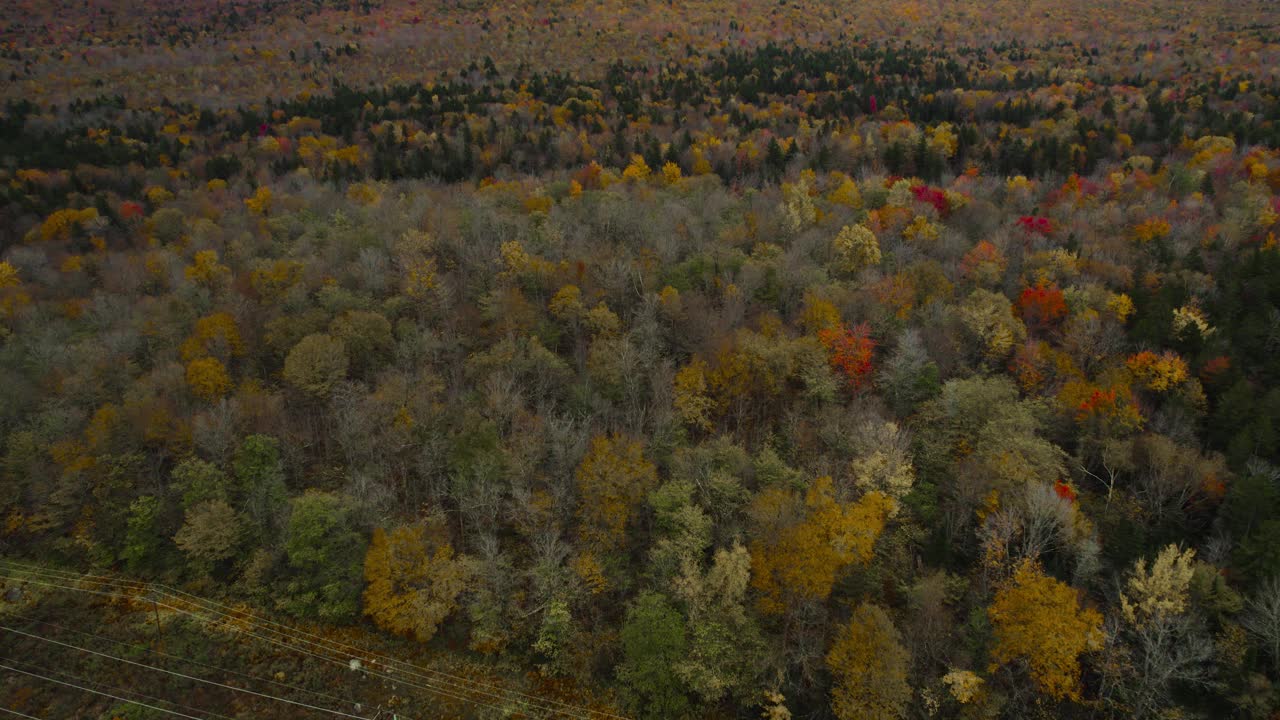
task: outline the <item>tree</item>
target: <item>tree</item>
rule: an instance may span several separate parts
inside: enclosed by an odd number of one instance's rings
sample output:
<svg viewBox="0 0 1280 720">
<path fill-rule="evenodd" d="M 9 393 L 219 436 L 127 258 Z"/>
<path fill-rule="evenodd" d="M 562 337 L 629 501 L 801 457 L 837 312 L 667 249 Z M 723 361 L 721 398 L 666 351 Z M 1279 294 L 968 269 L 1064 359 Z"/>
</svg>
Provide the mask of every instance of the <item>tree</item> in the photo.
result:
<svg viewBox="0 0 1280 720">
<path fill-rule="evenodd" d="M 1135 475 L 1134 494 L 1154 522 L 1176 522 L 1194 507 L 1196 501 L 1215 485 L 1226 482 L 1230 477 L 1224 458 L 1216 454 L 1204 455 L 1195 447 L 1188 447 L 1166 436 L 1153 433 L 1147 433 L 1137 437 L 1127 446 L 1131 451 L 1128 468 Z"/>
<path fill-rule="evenodd" d="M 689 646 L 686 655 L 675 666 L 676 675 L 708 705 L 717 702 L 730 693 L 745 700 L 756 687 L 755 679 L 759 676 L 764 644 L 758 627 L 745 608 L 745 595 L 749 581 L 751 560 L 746 548 L 735 544 L 731 549 L 716 552 L 710 569 L 704 575 L 693 562 L 686 562 L 684 575 L 676 581 L 676 591 L 688 609 L 687 635 Z"/>
<path fill-rule="evenodd" d="M 685 658 L 687 646 L 684 619 L 665 596 L 654 592 L 643 592 L 628 610 L 620 635 L 624 659 L 616 673 L 623 686 L 623 695 L 631 709 L 640 717 L 661 720 L 682 717 L 688 710 L 688 701 L 675 670 L 676 665 Z"/>
<path fill-rule="evenodd" d="M 996 641 L 991 653 L 995 666 L 1018 662 L 1025 663 L 1033 680 L 1042 693 L 1053 699 L 1079 699 L 1080 656 L 1086 651 L 1100 649 L 1102 640 L 1100 613 L 1090 608 L 1081 608 L 1075 589 L 1046 575 L 1036 562 L 1026 558 L 1018 564 L 1013 574 L 999 589 L 987 613 L 993 627 Z"/>
<path fill-rule="evenodd" d="M 152 565 L 155 561 L 165 538 L 160 532 L 160 500 L 151 494 L 137 498 L 129 506 L 123 549 L 120 556 L 131 572 L 138 572 Z"/>
<path fill-rule="evenodd" d="M 245 352 L 245 347 L 233 317 L 228 313 L 220 312 L 198 319 L 192 333 L 179 349 L 183 359 L 189 361 L 203 357 L 215 357 L 223 361 L 233 356 L 242 356 Z"/>
<path fill-rule="evenodd" d="M 562 287 L 558 290 L 548 303 L 548 307 L 552 315 L 558 319 L 575 325 L 581 321 L 587 311 L 583 303 L 581 290 L 575 285 L 570 284 Z"/>
<path fill-rule="evenodd" d="M 1012 312 L 1012 305 L 1003 294 L 978 288 L 965 299 L 959 309 L 959 316 L 965 327 L 974 335 L 983 356 L 990 361 L 999 361 L 1008 357 L 1015 346 L 1026 338 L 1026 327 Z"/>
<path fill-rule="evenodd" d="M 921 402 L 934 396 L 940 391 L 941 385 L 938 367 L 930 358 L 917 329 L 908 329 L 898 337 L 896 345 L 885 361 L 876 378 L 876 386 L 888 401 L 895 412 L 900 416 L 906 416 Z"/>
<path fill-rule="evenodd" d="M 286 530 L 284 549 L 294 576 L 288 587 L 289 595 L 282 602 L 285 608 L 300 616 L 321 618 L 333 621 L 349 620 L 359 609 L 361 562 L 365 542 L 352 525 L 351 511 L 346 501 L 337 495 L 311 490 L 291 501 L 292 509 Z"/>
<path fill-rule="evenodd" d="M 870 336 L 870 327 L 863 322 L 851 329 L 845 326 L 823 330 L 818 333 L 819 339 L 829 352 L 829 360 L 833 370 L 844 379 L 848 387 L 855 392 L 863 389 L 869 385 L 872 378 L 872 362 L 876 343 Z"/>
<path fill-rule="evenodd" d="M 699 565 L 707 548 L 711 545 L 713 521 L 694 500 L 695 484 L 687 480 L 674 480 L 663 485 L 648 495 L 648 501 L 654 512 L 654 540 L 650 554 L 653 576 L 659 582 L 666 582 L 674 578 L 683 570 L 687 573 Z"/>
<path fill-rule="evenodd" d="M 1273 577 L 1262 583 L 1252 597 L 1247 601 L 1245 612 L 1241 619 L 1242 626 L 1252 635 L 1259 640 L 1267 654 L 1271 657 L 1274 669 L 1280 673 L 1280 577 Z"/>
<path fill-rule="evenodd" d="M 817 220 L 817 210 L 810 195 L 811 185 L 811 173 L 803 173 L 797 183 L 783 183 L 782 190 L 783 199 L 781 208 L 785 226 L 790 233 L 797 233 L 811 225 Z"/>
<path fill-rule="evenodd" d="M 636 154 L 631 157 L 631 163 L 623 170 L 623 177 L 637 182 L 646 180 L 652 172 L 645 160 L 641 155 Z"/>
<path fill-rule="evenodd" d="M 218 359 L 211 357 L 204 357 L 189 361 L 186 370 L 186 381 L 193 395 L 207 402 L 213 402 L 224 396 L 230 390 L 231 380 L 224 366 Z"/>
<path fill-rule="evenodd" d="M 581 500 L 578 513 L 584 539 L 606 551 L 620 546 L 625 538 L 626 527 L 634 511 L 657 482 L 656 467 L 644 458 L 642 442 L 623 436 L 601 436 L 594 437 L 586 455 L 578 467 L 575 475 Z"/>
<path fill-rule="evenodd" d="M 686 424 L 697 429 L 710 430 L 712 426 L 710 415 L 716 404 L 707 394 L 706 363 L 700 358 L 695 358 L 676 373 L 674 380 L 673 404 L 677 413 Z"/>
<path fill-rule="evenodd" d="M 550 601 L 544 613 L 537 637 L 531 648 L 546 658 L 546 662 L 539 664 L 540 671 L 549 675 L 557 675 L 565 673 L 571 666 L 572 648 L 571 644 L 574 634 L 572 614 L 566 601 L 557 598 Z"/>
<path fill-rule="evenodd" d="M 867 267 L 879 265 L 882 259 L 879 243 L 874 233 L 863 225 L 854 225 L 843 227 L 834 240 L 832 246 L 835 253 L 839 269 L 845 273 L 854 274 Z"/>
<path fill-rule="evenodd" d="M 905 717 L 907 706 L 913 694 L 907 680 L 911 657 L 902 644 L 900 634 L 884 610 L 874 604 L 864 603 L 856 608 L 848 624 L 839 631 L 836 641 L 826 657 L 826 663 L 836 682 L 831 692 L 833 712 L 842 720 L 879 720 Z"/>
<path fill-rule="evenodd" d="M 983 240 L 976 244 L 963 258 L 960 264 L 961 275 L 980 286 L 989 287 L 997 285 L 1003 277 L 1007 266 L 1007 260 L 1002 252 L 989 241 Z"/>
<path fill-rule="evenodd" d="M 440 622 L 456 609 L 458 596 L 466 587 L 473 573 L 472 564 L 467 556 L 455 556 L 442 522 L 435 521 L 402 526 L 387 532 L 381 528 L 375 529 L 365 558 L 364 575 L 367 586 L 364 592 L 364 612 L 381 628 L 390 632 L 412 636 L 420 642 L 426 642 L 434 635 Z"/>
<path fill-rule="evenodd" d="M 285 477 L 280 457 L 278 440 L 269 436 L 257 434 L 244 438 L 233 459 L 233 469 L 237 485 L 237 493 L 242 499 L 242 508 L 253 522 L 263 540 L 273 537 L 280 529 L 279 522 L 288 499 Z"/>
<path fill-rule="evenodd" d="M 363 377 L 369 376 L 391 357 L 395 343 L 390 322 L 381 313 L 353 310 L 342 314 L 329 325 L 330 336 L 344 345 L 355 371 Z"/>
<path fill-rule="evenodd" d="M 682 171 L 679 165 L 673 162 L 666 162 L 662 167 L 663 179 L 667 185 L 673 185 L 678 184 L 682 176 Z"/>
<path fill-rule="evenodd" d="M 616 335 L 621 330 L 621 319 L 603 302 L 601 302 L 584 314 L 585 323 L 594 335 L 607 337 Z"/>
<path fill-rule="evenodd" d="M 229 268 L 219 263 L 218 253 L 214 250 L 205 250 L 194 253 L 192 265 L 186 267 L 184 271 L 186 277 L 196 283 L 210 288 L 218 286 L 229 281 L 231 277 L 231 272 Z"/>
<path fill-rule="evenodd" d="M 796 361 L 805 348 L 800 345 L 806 340 L 818 353 L 818 362 L 822 362 L 820 345 L 811 338 L 788 342 L 785 338 L 775 334 L 771 336 L 740 329 L 731 343 L 724 343 L 717 351 L 706 376 L 710 396 L 716 400 L 718 411 L 722 414 L 734 413 L 742 423 L 751 414 L 763 414 L 764 407 L 774 402 L 788 387 L 788 380 L 799 374 Z"/>
<path fill-rule="evenodd" d="M 1280 499 L 1273 474 L 1261 468 L 1251 468 L 1230 484 L 1219 517 L 1233 541 L 1232 554 L 1232 569 L 1253 586 L 1280 573 L 1280 520 L 1277 516 Z"/>
<path fill-rule="evenodd" d="M 1109 645 L 1122 645 L 1122 652 L 1112 653 L 1113 661 L 1104 666 L 1105 675 L 1116 676 L 1112 684 L 1136 718 L 1165 717 L 1173 704 L 1174 685 L 1207 688 L 1213 676 L 1212 661 L 1216 654 L 1213 642 L 1198 615 L 1190 612 L 1189 589 L 1196 573 L 1193 550 L 1181 551 L 1175 544 L 1164 548 L 1149 566 L 1144 558 L 1136 561 L 1120 598 L 1120 613 L 1123 623 L 1113 625 L 1115 631 L 1109 639 Z"/>
<path fill-rule="evenodd" d="M 216 500 L 227 500 L 229 496 L 230 484 L 225 474 L 212 464 L 195 457 L 189 457 L 174 467 L 171 477 L 173 487 L 181 492 L 183 510 L 188 510 L 204 502 Z"/>
<path fill-rule="evenodd" d="M 30 303 L 30 295 L 24 291 L 22 281 L 18 271 L 9 261 L 2 261 L 0 265 L 0 320 L 7 320 L 15 316 L 18 310 Z"/>
<path fill-rule="evenodd" d="M 1189 549 L 1181 552 L 1176 545 L 1169 545 L 1162 550 L 1149 568 L 1145 558 L 1136 561 L 1125 589 L 1120 595 L 1121 609 L 1127 622 L 1138 627 L 1150 622 L 1157 622 L 1166 617 L 1182 614 L 1187 608 L 1188 591 L 1194 572 L 1193 559 L 1196 551 Z"/>
<path fill-rule="evenodd" d="M 861 446 L 859 456 L 850 463 L 849 469 L 855 485 L 865 492 L 878 492 L 886 496 L 891 502 L 890 516 L 896 515 L 900 502 L 910 491 L 915 481 L 915 471 L 910 452 L 910 436 L 894 422 L 866 422 L 859 429 L 857 444 Z"/>
<path fill-rule="evenodd" d="M 202 572 L 208 572 L 217 564 L 234 556 L 242 535 L 242 522 L 238 513 L 224 501 L 215 499 L 203 502 L 187 510 L 184 525 L 174 537 L 175 543 L 188 557 L 193 567 Z"/>
<path fill-rule="evenodd" d="M 760 605 L 765 612 L 779 614 L 788 608 L 791 599 L 823 601 L 829 596 L 838 573 L 849 564 L 870 562 L 874 543 L 882 531 L 893 504 L 891 499 L 878 492 L 868 493 L 855 503 L 841 503 L 836 499 L 831 477 L 821 477 L 814 481 L 801 502 L 796 493 L 782 488 L 769 488 L 760 492 L 750 510 L 757 520 L 757 529 L 751 546 L 752 586 L 761 592 Z"/>
<path fill-rule="evenodd" d="M 1062 290 L 1055 284 L 1049 284 L 1042 280 L 1035 287 L 1026 287 L 1018 297 L 1017 307 L 1027 327 L 1035 330 L 1046 331 L 1054 329 L 1067 314 L 1068 310 Z"/>
<path fill-rule="evenodd" d="M 1175 353 L 1167 351 L 1158 355 L 1150 351 L 1144 351 L 1129 357 L 1126 361 L 1126 366 L 1143 387 L 1157 393 L 1167 392 L 1175 389 L 1187 380 L 1189 375 L 1186 363 Z"/>
<path fill-rule="evenodd" d="M 9 261 L 0 261 L 0 290 L 21 286 L 21 280 L 17 270 Z"/>
<path fill-rule="evenodd" d="M 1081 535 L 1083 528 L 1073 504 L 1068 486 L 1031 482 L 1005 492 L 998 491 L 990 497 L 998 498 L 998 509 L 985 508 L 979 534 L 982 544 L 984 570 L 991 572 L 1000 573 L 1025 558 L 1035 559 L 1048 554 L 1075 548 L 1087 548 L 1088 537 Z"/>
<path fill-rule="evenodd" d="M 804 305 L 801 317 L 801 323 L 806 331 L 815 335 L 823 331 L 840 328 L 842 321 L 839 311 L 832 302 L 812 293 L 807 293 L 804 298 Z"/>
<path fill-rule="evenodd" d="M 1004 493 L 1032 483 L 1050 485 L 1065 474 L 1065 452 L 1039 435 L 1047 425 L 1047 408 L 1039 401 L 1021 399 L 1017 386 L 1006 376 L 949 379 L 938 397 L 922 405 L 915 419 L 915 465 L 920 477 L 936 483 L 943 492 L 944 528 L 953 540 L 973 521 L 976 511 L 994 491 Z"/>
<path fill-rule="evenodd" d="M 942 681 L 953 698 L 962 705 L 980 705 L 985 698 L 984 680 L 972 671 L 960 669 L 954 669 L 943 676 Z"/>
<path fill-rule="evenodd" d="M 272 205 L 273 195 L 271 188 L 265 185 L 257 188 L 252 196 L 244 200 L 244 204 L 252 213 L 264 215 L 269 211 Z"/>
<path fill-rule="evenodd" d="M 349 363 L 346 349 L 342 342 L 326 334 L 319 333 L 306 336 L 294 346 L 286 358 L 283 371 L 284 379 L 306 394 L 319 398 L 327 397 L 337 382 L 345 378 Z"/>
</svg>

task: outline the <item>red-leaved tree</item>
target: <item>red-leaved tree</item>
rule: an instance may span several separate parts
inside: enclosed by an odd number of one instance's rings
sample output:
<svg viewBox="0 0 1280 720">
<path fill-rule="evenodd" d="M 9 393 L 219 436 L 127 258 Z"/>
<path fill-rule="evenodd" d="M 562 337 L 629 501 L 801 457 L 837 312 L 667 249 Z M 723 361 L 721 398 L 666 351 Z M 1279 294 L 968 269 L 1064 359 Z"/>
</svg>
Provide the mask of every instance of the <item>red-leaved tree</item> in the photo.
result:
<svg viewBox="0 0 1280 720">
<path fill-rule="evenodd" d="M 1063 292 L 1056 284 L 1051 284 L 1041 281 L 1036 286 L 1025 288 L 1018 298 L 1017 309 L 1029 329 L 1043 331 L 1052 329 L 1067 315 L 1068 311 Z"/>
<path fill-rule="evenodd" d="M 877 343 L 870 337 L 870 328 L 865 322 L 850 328 L 844 325 L 823 330 L 818 333 L 819 339 L 829 352 L 829 360 L 833 369 L 844 379 L 851 390 L 857 392 L 869 386 L 874 351 Z"/>
</svg>

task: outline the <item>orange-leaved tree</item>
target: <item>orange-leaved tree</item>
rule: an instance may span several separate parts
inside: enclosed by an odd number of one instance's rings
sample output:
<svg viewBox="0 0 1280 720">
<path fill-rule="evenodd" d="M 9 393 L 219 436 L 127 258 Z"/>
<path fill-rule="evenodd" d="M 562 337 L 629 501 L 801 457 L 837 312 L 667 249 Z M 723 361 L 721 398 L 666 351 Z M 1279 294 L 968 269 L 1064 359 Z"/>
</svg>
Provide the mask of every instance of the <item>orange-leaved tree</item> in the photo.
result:
<svg viewBox="0 0 1280 720">
<path fill-rule="evenodd" d="M 961 276 L 983 286 L 993 286 L 999 283 L 1003 276 L 1008 264 L 1005 256 L 996 246 L 987 240 L 983 240 L 978 243 L 963 256 L 960 265 Z"/>
<path fill-rule="evenodd" d="M 642 443 L 627 436 L 601 436 L 594 437 L 589 449 L 576 471 L 576 480 L 581 499 L 578 515 L 581 525 L 581 534 L 589 542 L 606 551 L 611 550 L 621 545 L 625 537 L 626 527 L 635 511 L 646 496 L 657 484 L 656 467 L 644 457 Z"/>
<path fill-rule="evenodd" d="M 756 537 L 750 548 L 752 559 L 752 586 L 761 593 L 760 606 L 763 611 L 776 614 L 784 611 L 792 600 L 825 600 L 830 594 L 839 572 L 850 564 L 870 562 L 874 543 L 882 531 L 894 502 L 881 492 L 869 492 L 856 502 L 842 503 L 836 497 L 831 477 L 821 477 L 814 481 L 801 502 L 797 492 L 771 487 L 759 493 L 751 508 L 757 525 Z"/>
<path fill-rule="evenodd" d="M 1175 353 L 1169 350 L 1159 354 L 1149 351 L 1143 351 L 1130 356 L 1126 361 L 1126 366 L 1143 387 L 1157 393 L 1175 389 L 1188 379 L 1189 375 L 1187 364 Z"/>
<path fill-rule="evenodd" d="M 1031 677 L 1042 693 L 1054 699 L 1079 699 L 1080 657 L 1084 652 L 1099 649 L 1103 638 L 1101 631 L 1102 617 L 1095 609 L 1081 607 L 1075 589 L 1047 575 L 1035 561 L 1024 559 L 997 592 L 988 613 L 997 641 L 992 651 L 993 667 L 1024 661 Z"/>
<path fill-rule="evenodd" d="M 379 627 L 393 633 L 409 635 L 424 643 L 434 635 L 438 626 L 457 606 L 457 597 L 465 589 L 473 574 L 472 562 L 464 555 L 455 555 L 442 522 L 437 520 L 401 526 L 389 532 L 375 528 L 365 560 L 364 574 L 367 585 L 363 595 L 364 611 Z"/>
</svg>

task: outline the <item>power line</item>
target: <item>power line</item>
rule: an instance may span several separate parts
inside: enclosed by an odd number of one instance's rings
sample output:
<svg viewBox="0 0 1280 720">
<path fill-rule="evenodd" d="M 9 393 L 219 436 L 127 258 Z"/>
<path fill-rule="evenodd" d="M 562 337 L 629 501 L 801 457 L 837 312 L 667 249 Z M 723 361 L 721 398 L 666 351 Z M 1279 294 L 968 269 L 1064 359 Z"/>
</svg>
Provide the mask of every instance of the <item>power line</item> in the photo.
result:
<svg viewBox="0 0 1280 720">
<path fill-rule="evenodd" d="M 366 672 L 415 687 L 439 691 L 439 684 L 464 693 L 472 693 L 485 696 L 494 701 L 518 703 L 528 709 L 545 715 L 550 713 L 587 720 L 589 716 L 531 701 L 513 692 L 505 694 L 501 691 L 493 691 L 470 684 L 466 679 L 446 674 L 442 677 L 431 676 L 396 666 L 404 662 L 391 660 L 382 664 L 391 672 L 398 672 L 416 678 L 428 687 L 406 679 L 378 673 L 370 669 Z M 291 642 L 347 657 L 354 655 L 361 656 L 373 666 L 382 657 L 366 650 L 323 639 L 319 642 L 293 636 L 290 630 L 278 630 L 268 627 L 261 627 L 265 623 L 257 622 L 255 626 L 262 631 L 283 636 Z M 229 619 L 216 621 L 229 628 L 269 642 L 281 644 L 278 638 L 267 637 L 245 630 L 234 621 L 240 616 L 205 607 L 206 612 Z M 338 661 L 319 655 L 302 647 L 294 647 L 286 644 L 282 646 L 332 662 Z M 463 699 L 497 709 L 502 707 L 472 698 Z M 238 619 L 248 619 L 252 625 L 258 618 L 248 615 Z M 301 631 L 296 631 L 302 635 L 317 636 Z"/>
<path fill-rule="evenodd" d="M 17 717 L 25 718 L 29 720 L 40 720 L 40 718 L 23 713 L 0 706 L 0 712 L 4 712 Z"/>
<path fill-rule="evenodd" d="M 234 719 L 214 711 L 183 704 L 174 700 L 149 695 L 132 688 L 125 688 L 102 681 L 78 676 L 64 670 L 57 670 L 43 667 L 11 657 L 3 659 L 21 666 L 38 670 L 71 680 L 92 685 L 101 690 L 109 690 L 138 698 L 168 705 L 184 710 L 202 714 L 221 720 L 232 720 Z"/>
<path fill-rule="evenodd" d="M 588 717 L 593 715 L 620 720 L 628 720 L 622 716 L 574 705 L 551 699 L 544 699 L 504 687 L 419 666 L 365 649 L 328 639 L 300 629 L 257 616 L 247 610 L 233 607 L 162 585 L 102 576 L 84 575 L 68 571 L 53 571 L 81 579 L 90 578 L 103 583 L 125 584 L 149 590 L 159 589 L 171 596 L 176 595 L 189 598 L 188 602 L 204 605 L 206 610 L 224 615 L 229 615 L 215 609 L 220 607 L 254 620 L 260 625 L 272 625 L 283 628 L 291 634 L 304 635 L 318 639 L 320 643 L 311 642 L 310 645 L 321 645 L 330 652 L 334 651 L 329 645 L 348 651 L 354 651 L 376 659 L 383 659 L 387 664 L 406 666 L 414 670 L 398 669 L 418 677 L 438 681 L 452 681 L 471 687 L 472 691 L 497 697 L 475 687 L 487 687 L 506 694 L 499 699 L 508 699 L 507 695 L 526 699 L 520 704 L 544 706 L 538 709 L 569 715 L 585 712 Z M 413 671 L 421 670 L 438 677 L 429 677 Z M 0 561 L 21 567 L 23 563 Z M 46 568 L 38 568 L 42 572 L 47 572 Z"/>
<path fill-rule="evenodd" d="M 234 621 L 247 621 L 265 631 L 284 635 L 294 642 L 316 647 L 326 652 L 365 656 L 376 661 L 381 659 L 388 669 L 416 677 L 429 685 L 425 687 L 402 678 L 389 677 L 369 670 L 370 674 L 442 694 L 446 696 L 491 707 L 497 707 L 474 698 L 460 698 L 431 683 L 440 683 L 459 691 L 479 694 L 505 702 L 514 702 L 532 710 L 579 718 L 598 716 L 626 720 L 620 716 L 553 700 L 546 700 L 508 689 L 439 671 L 424 668 L 361 648 L 324 638 L 314 634 L 257 616 L 250 612 L 163 586 L 102 576 L 83 575 L 67 571 L 51 570 L 4 560 L 0 562 L 40 575 L 61 574 L 65 580 L 86 580 L 103 585 L 126 585 L 136 591 L 144 590 L 166 595 L 179 602 L 187 602 L 213 614 L 232 619 L 219 624 L 260 639 L 331 662 L 338 662 L 300 648 L 283 644 L 277 639 L 261 636 L 238 627 Z M 213 622 L 181 608 L 161 603 L 165 607 L 209 622 Z M 320 642 L 308 640 L 297 635 L 318 638 Z M 489 691 L 485 687 L 497 689 L 504 695 Z M 425 675 L 415 670 L 424 670 L 434 675 Z M 91 590 L 82 590 L 102 594 L 112 594 Z M 278 630 L 267 626 L 272 625 L 285 630 Z M 232 611 L 224 612 L 218 607 Z"/>
<path fill-rule="evenodd" d="M 206 719 L 150 705 L 107 693 L 102 692 L 46 676 L 24 670 L 0 663 L 0 668 L 48 681 L 83 691 L 154 710 L 167 714 L 185 718 L 189 720 L 206 720 Z"/>
<path fill-rule="evenodd" d="M 17 613 L 9 613 L 8 617 L 14 617 L 31 622 L 49 626 L 63 631 L 112 643 L 132 649 L 140 649 L 152 655 L 171 659 L 208 669 L 289 689 L 323 698 L 341 704 L 352 704 L 351 700 L 315 690 L 280 682 L 276 680 L 198 661 L 190 658 L 136 645 L 119 640 L 71 628 L 49 621 L 22 615 Z"/>
<path fill-rule="evenodd" d="M 237 610 L 226 605 L 202 598 L 171 588 L 165 588 L 168 592 L 183 595 L 205 604 L 223 607 L 240 613 L 255 620 L 261 625 L 276 625 L 290 632 L 317 638 L 319 643 L 308 643 L 332 645 L 339 649 L 352 651 L 381 660 L 389 666 L 406 666 L 413 669 L 397 668 L 402 672 L 426 679 L 441 681 L 440 677 L 467 685 L 488 688 L 513 696 L 525 699 L 517 701 L 527 705 L 531 703 L 544 706 L 558 706 L 564 710 L 553 707 L 541 707 L 542 710 L 573 716 L 581 712 L 586 713 L 586 717 L 599 716 L 621 720 L 628 720 L 624 717 L 551 699 L 544 699 L 504 687 L 428 668 L 423 668 L 401 660 L 363 648 L 328 639 L 312 633 L 260 617 L 246 610 Z M 423 671 L 437 677 L 430 677 L 414 671 Z M 477 689 L 473 692 L 487 692 Z"/>
<path fill-rule="evenodd" d="M 509 710 L 504 707 L 458 693 L 475 692 L 484 692 L 462 686 L 453 686 L 457 692 L 431 683 L 445 681 L 425 679 L 420 683 L 382 673 L 366 668 L 359 669 L 366 674 L 426 691 L 451 699 L 500 711 Z M 350 667 L 349 662 L 326 657 L 301 647 L 293 646 L 279 639 L 260 635 L 236 626 L 233 622 L 221 620 L 211 620 L 189 610 L 165 603 L 151 600 L 159 606 L 190 616 L 207 623 L 229 628 L 233 630 L 292 651 L 301 653 L 341 667 Z M 36 585 L 123 599 L 137 599 L 136 597 L 119 593 L 73 587 L 69 585 L 45 582 L 23 577 L 23 582 Z M 578 717 L 563 711 L 557 711 L 558 714 Z M 331 648 L 323 648 L 329 652 L 336 652 Z M 219 613 L 228 617 L 226 613 Z M 509 700 L 499 697 L 500 700 Z"/>
<path fill-rule="evenodd" d="M 63 642 L 6 626 L 0 624 L 0 629 L 30 638 L 98 656 L 104 658 L 146 669 L 165 673 L 176 677 L 220 687 L 237 692 L 245 693 L 317 711 L 359 720 L 369 720 L 361 716 L 324 708 L 243 688 L 239 688 L 222 683 L 142 663 Z"/>
<path fill-rule="evenodd" d="M 320 655 L 303 648 L 292 646 L 278 639 L 264 636 L 244 630 L 227 621 L 209 619 L 185 609 L 162 602 L 156 602 L 159 606 L 197 619 L 205 623 L 228 628 L 235 631 L 294 652 L 299 652 L 342 667 L 350 667 L 349 663 Z M 483 705 L 492 709 L 503 709 L 498 706 L 486 703 L 433 686 L 425 686 L 370 670 L 364 668 L 365 673 L 429 691 L 451 699 L 473 704 Z M 92 594 L 123 599 L 137 599 L 133 596 L 98 590 L 88 590 L 67 585 L 46 582 L 24 578 L 23 582 L 39 586 Z"/>
</svg>

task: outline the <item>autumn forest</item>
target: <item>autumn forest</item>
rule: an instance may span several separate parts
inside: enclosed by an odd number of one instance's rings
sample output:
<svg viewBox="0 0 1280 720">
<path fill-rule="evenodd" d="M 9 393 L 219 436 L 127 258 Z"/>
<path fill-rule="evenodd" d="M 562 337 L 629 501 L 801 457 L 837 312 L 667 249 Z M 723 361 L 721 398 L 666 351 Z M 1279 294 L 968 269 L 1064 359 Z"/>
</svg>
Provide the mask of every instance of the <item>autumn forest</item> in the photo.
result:
<svg viewBox="0 0 1280 720">
<path fill-rule="evenodd" d="M 937 720 L 1280 718 L 1280 8 L 1263 0 L 512 0 L 17 0 L 0 4 L 0 716 L 100 720 L 310 718 Z"/>
</svg>

